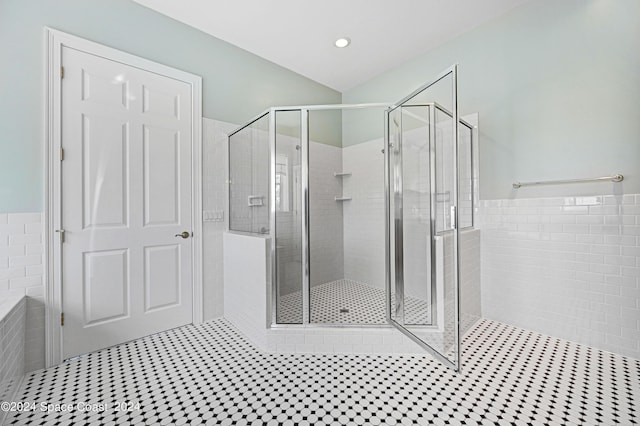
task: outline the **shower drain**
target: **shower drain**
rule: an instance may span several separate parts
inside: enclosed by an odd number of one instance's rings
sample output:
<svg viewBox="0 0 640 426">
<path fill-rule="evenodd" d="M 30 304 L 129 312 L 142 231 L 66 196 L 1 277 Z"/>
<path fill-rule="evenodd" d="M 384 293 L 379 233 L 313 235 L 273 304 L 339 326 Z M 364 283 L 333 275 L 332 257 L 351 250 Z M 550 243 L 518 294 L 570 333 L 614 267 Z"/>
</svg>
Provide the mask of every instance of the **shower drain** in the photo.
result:
<svg viewBox="0 0 640 426">
<path fill-rule="evenodd" d="M 349 309 L 346 308 L 342 308 L 338 311 L 341 313 L 349 313 Z"/>
</svg>

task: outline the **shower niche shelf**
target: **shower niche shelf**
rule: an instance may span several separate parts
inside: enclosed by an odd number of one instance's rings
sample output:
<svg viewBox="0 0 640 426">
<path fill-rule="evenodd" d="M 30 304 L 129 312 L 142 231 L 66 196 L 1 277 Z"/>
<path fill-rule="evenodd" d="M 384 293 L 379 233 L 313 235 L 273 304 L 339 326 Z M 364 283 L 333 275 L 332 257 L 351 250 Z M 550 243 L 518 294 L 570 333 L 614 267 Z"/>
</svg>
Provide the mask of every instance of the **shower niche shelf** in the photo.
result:
<svg viewBox="0 0 640 426">
<path fill-rule="evenodd" d="M 343 172 L 334 172 L 334 176 L 340 178 L 350 176 L 353 174 L 351 172 L 347 172 L 341 171 Z M 336 202 L 350 201 L 353 198 L 346 196 L 337 196 L 334 198 Z"/>
</svg>

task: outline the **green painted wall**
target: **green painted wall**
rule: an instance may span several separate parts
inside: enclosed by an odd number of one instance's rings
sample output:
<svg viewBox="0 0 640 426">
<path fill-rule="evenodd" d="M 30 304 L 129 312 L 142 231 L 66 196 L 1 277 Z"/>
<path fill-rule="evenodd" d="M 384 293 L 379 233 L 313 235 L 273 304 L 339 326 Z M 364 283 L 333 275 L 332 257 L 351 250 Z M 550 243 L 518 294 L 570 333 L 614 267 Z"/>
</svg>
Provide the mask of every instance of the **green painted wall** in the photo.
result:
<svg viewBox="0 0 640 426">
<path fill-rule="evenodd" d="M 43 195 L 43 26 L 48 26 L 203 76 L 205 116 L 239 124 L 272 105 L 384 102 L 397 100 L 454 63 L 460 63 L 460 106 L 462 115 L 474 112 L 480 113 L 481 163 L 481 198 L 515 197 L 509 186 L 512 181 L 581 177 L 617 172 L 625 173 L 624 193 L 640 193 L 640 36 L 640 2 L 633 0 L 535 0 L 490 23 L 481 26 L 431 51 L 342 94 L 127 0 L 1 0 L 0 5 L 0 54 L 5 59 L 0 78 L 0 212 L 41 211 Z M 382 116 L 378 110 L 344 118 L 342 132 L 333 126 L 314 126 L 314 140 L 336 145 L 340 139 L 345 146 L 381 136 Z M 584 186 L 567 188 L 567 194 L 578 194 Z"/>
<path fill-rule="evenodd" d="M 460 65 L 459 103 L 462 115 L 478 112 L 480 120 L 480 195 L 484 200 L 527 196 L 572 195 L 619 192 L 640 193 L 640 0 L 534 0 L 487 24 L 481 26 L 419 57 L 344 93 L 343 103 L 397 101 L 456 62 Z M 516 193 L 511 188 L 511 182 L 606 175 L 613 172 L 625 174 L 625 183 L 614 188 L 611 184 L 579 185 L 530 189 Z M 344 137 L 354 143 L 378 137 L 373 117 L 370 126 L 359 126 L 355 129 L 343 129 Z"/>
<path fill-rule="evenodd" d="M 203 76 L 203 110 L 206 117 L 232 122 L 243 123 L 263 110 L 273 105 L 328 104 L 341 102 L 341 94 L 256 56 L 127 0 L 0 0 L 0 55 L 3 65 L 0 74 L 0 202 L 0 212 L 34 212 L 43 210 L 43 123 L 44 105 L 43 68 L 44 44 L 43 27 L 48 26 L 152 60 Z M 314 136 L 320 139 L 335 140 L 334 130 L 339 135 L 340 129 L 328 129 L 329 134 Z"/>
</svg>

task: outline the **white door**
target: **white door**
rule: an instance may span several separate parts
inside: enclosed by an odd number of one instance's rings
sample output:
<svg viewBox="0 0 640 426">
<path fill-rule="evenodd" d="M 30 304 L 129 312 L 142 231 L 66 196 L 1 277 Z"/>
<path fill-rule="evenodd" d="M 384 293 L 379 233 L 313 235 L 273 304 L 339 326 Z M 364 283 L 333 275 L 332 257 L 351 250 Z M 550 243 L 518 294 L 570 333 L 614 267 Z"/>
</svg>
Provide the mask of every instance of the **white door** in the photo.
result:
<svg viewBox="0 0 640 426">
<path fill-rule="evenodd" d="M 187 83 L 67 47 L 62 47 L 63 68 L 61 117 L 64 158 L 61 164 L 62 207 L 62 226 L 65 232 L 62 248 L 63 359 L 192 322 L 191 123 L 191 87 Z"/>
</svg>

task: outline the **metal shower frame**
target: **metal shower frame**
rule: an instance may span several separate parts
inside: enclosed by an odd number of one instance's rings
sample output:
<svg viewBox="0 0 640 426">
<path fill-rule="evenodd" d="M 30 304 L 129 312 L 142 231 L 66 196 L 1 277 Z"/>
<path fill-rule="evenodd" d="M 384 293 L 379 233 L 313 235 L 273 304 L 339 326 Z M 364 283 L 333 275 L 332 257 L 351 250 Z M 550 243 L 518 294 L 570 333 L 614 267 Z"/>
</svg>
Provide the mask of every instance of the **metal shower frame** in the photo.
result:
<svg viewBox="0 0 640 426">
<path fill-rule="evenodd" d="M 303 328 L 311 326 L 330 327 L 373 327 L 377 328 L 393 326 L 418 344 L 450 368 L 459 371 L 460 363 L 459 261 L 459 212 L 458 205 L 459 185 L 458 172 L 460 167 L 458 150 L 459 138 L 459 124 L 463 124 L 473 130 L 473 126 L 460 120 L 457 102 L 457 65 L 453 65 L 435 78 L 396 103 L 373 103 L 351 104 L 283 106 L 269 108 L 229 134 L 229 143 L 232 136 L 268 116 L 269 124 L 269 232 L 271 251 L 269 262 L 269 281 L 266 325 L 270 328 Z M 384 153 L 385 229 L 385 303 L 387 324 L 356 325 L 328 323 L 310 323 L 310 260 L 309 175 L 309 111 L 366 109 L 367 108 L 384 108 Z M 449 113 L 452 118 L 454 143 L 453 198 L 455 202 L 453 250 L 456 254 L 454 258 L 455 318 L 454 346 L 455 358 L 453 362 L 411 333 L 408 329 L 391 319 L 391 298 L 390 287 L 392 282 L 390 262 L 403 260 L 392 259 L 390 235 L 391 218 L 390 201 L 393 195 L 390 188 L 389 129 L 388 117 L 391 112 L 449 75 L 452 77 L 453 97 L 453 107 L 451 112 L 439 107 L 443 112 Z M 277 300 L 276 199 L 276 116 L 278 112 L 291 112 L 300 111 L 301 173 L 302 201 L 301 206 L 302 225 L 301 242 L 302 276 L 302 324 L 278 324 L 276 312 Z M 230 148 L 227 153 L 227 170 L 230 177 Z M 435 229 L 432 204 L 431 230 Z M 227 199 L 227 211 L 230 212 L 230 190 Z M 431 186 L 434 181 L 432 168 L 431 175 Z M 394 244 L 398 243 L 397 233 Z M 227 230 L 231 227 L 229 219 Z M 431 108 L 432 115 L 436 108 Z M 475 161 L 471 158 L 472 166 Z M 472 130 L 472 144 L 474 143 Z M 473 174 L 471 180 L 473 186 Z"/>
</svg>

